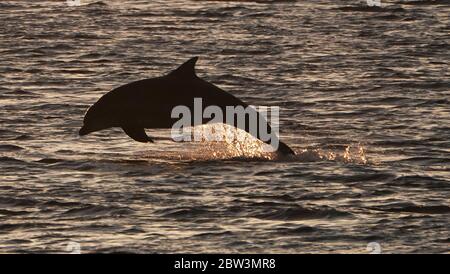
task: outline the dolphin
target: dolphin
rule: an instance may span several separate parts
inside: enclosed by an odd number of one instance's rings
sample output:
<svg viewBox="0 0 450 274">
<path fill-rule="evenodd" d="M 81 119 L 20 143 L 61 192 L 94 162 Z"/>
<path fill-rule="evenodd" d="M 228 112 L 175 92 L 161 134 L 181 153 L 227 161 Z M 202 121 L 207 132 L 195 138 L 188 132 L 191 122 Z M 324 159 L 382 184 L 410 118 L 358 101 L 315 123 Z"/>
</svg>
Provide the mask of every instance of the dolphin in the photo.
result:
<svg viewBox="0 0 450 274">
<path fill-rule="evenodd" d="M 119 87 L 105 94 L 86 111 L 82 128 L 78 131 L 80 136 L 113 127 L 120 127 L 132 139 L 139 142 L 153 142 L 153 139 L 146 134 L 145 129 L 171 128 L 177 120 L 171 117 L 171 113 L 174 107 L 182 105 L 192 110 L 194 106 L 194 98 L 202 98 L 203 106 L 219 106 L 225 114 L 227 106 L 241 106 L 245 109 L 248 105 L 231 94 L 196 76 L 195 67 L 198 57 L 194 57 L 188 60 L 175 70 L 164 76 L 132 82 Z M 278 145 L 277 152 L 289 155 L 296 155 L 292 149 L 278 139 Z M 270 140 L 263 141 L 259 133 L 253 135 L 249 129 L 249 120 L 247 116 L 244 130 L 266 143 L 270 145 Z M 202 125 L 212 119 L 203 118 Z M 273 131 L 265 120 L 268 132 Z M 236 122 L 230 126 L 238 128 Z M 272 134 L 273 138 L 278 138 L 276 134 Z M 258 114 L 258 119 L 265 119 Z"/>
</svg>

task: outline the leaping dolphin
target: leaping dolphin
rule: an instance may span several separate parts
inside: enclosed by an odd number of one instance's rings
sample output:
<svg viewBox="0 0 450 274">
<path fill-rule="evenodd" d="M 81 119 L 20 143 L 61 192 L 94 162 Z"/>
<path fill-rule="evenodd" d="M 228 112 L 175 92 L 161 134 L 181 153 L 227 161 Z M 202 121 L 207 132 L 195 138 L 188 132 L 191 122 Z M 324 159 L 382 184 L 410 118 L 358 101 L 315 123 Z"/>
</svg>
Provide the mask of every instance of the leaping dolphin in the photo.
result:
<svg viewBox="0 0 450 274">
<path fill-rule="evenodd" d="M 192 110 L 194 106 L 194 98 L 202 98 L 203 106 L 219 106 L 225 114 L 227 106 L 241 106 L 245 109 L 248 105 L 231 94 L 196 76 L 195 67 L 198 57 L 193 57 L 176 69 L 165 76 L 136 81 L 119 87 L 105 94 L 94 104 L 88 110 L 84 118 L 84 123 L 79 132 L 80 136 L 112 127 L 121 127 L 128 136 L 137 142 L 154 142 L 146 133 L 144 129 L 171 128 L 177 119 L 171 117 L 171 113 L 174 107 L 183 105 Z M 278 140 L 277 153 L 295 155 L 294 151 L 284 143 Z M 249 122 L 247 118 L 244 130 L 266 143 L 270 145 L 270 141 L 261 139 L 258 129 L 258 134 L 253 134 L 249 129 Z M 210 119 L 203 118 L 202 124 L 206 124 Z M 266 121 L 268 132 L 272 130 Z M 235 121 L 231 126 L 238 128 Z M 260 114 L 257 119 L 262 119 Z"/>
</svg>

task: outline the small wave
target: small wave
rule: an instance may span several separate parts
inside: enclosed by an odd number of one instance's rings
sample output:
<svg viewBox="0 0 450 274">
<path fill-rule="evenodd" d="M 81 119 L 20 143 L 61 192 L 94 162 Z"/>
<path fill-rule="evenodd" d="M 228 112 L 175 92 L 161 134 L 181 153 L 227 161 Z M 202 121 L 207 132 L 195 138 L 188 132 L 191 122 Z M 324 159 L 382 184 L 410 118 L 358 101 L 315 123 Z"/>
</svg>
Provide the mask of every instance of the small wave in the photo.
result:
<svg viewBox="0 0 450 274">
<path fill-rule="evenodd" d="M 450 245 L 450 237 L 446 238 L 444 238 L 437 240 L 437 242 L 444 243 L 449 243 Z"/>
<path fill-rule="evenodd" d="M 8 232 L 13 231 L 17 229 L 21 228 L 24 226 L 21 224 L 0 224 L 0 231 L 3 232 Z"/>
<path fill-rule="evenodd" d="M 11 3 L 0 3 L 0 9 L 4 10 L 2 9 L 18 8 L 23 6 Z"/>
<path fill-rule="evenodd" d="M 32 243 L 32 240 L 22 239 L 13 239 L 5 241 L 6 244 L 17 245 L 21 245 L 25 244 Z M 20 253 L 19 251 L 18 253 Z"/>
<path fill-rule="evenodd" d="M 45 206 L 54 207 L 79 207 L 83 205 L 82 203 L 76 202 L 66 202 L 62 201 L 52 200 L 53 201 L 48 201 L 42 204 Z"/>
<path fill-rule="evenodd" d="M 85 7 L 104 7 L 108 6 L 108 4 L 102 1 L 88 2 L 87 3 L 83 0 L 81 0 L 80 3 L 80 5 L 76 5 L 70 6 L 75 9 Z"/>
<path fill-rule="evenodd" d="M 0 129 L 0 136 L 2 136 L 2 137 L 6 135 L 16 134 L 18 132 L 14 131 L 13 131 L 9 129 Z"/>
<path fill-rule="evenodd" d="M 61 214 L 66 216 L 70 216 L 74 217 L 79 216 L 90 218 L 88 217 L 102 217 L 109 216 L 116 217 L 120 216 L 129 215 L 135 212 L 131 208 L 125 207 L 105 206 L 88 204 L 90 205 L 85 205 L 81 207 L 70 209 Z"/>
<path fill-rule="evenodd" d="M 0 205 L 5 208 L 13 208 L 17 206 L 26 207 L 31 207 L 37 205 L 39 202 L 35 200 L 26 198 L 20 198 L 4 197 L 0 197 Z"/>
<path fill-rule="evenodd" d="M 22 89 L 17 89 L 10 91 L 6 92 L 7 94 L 20 95 L 36 95 L 33 92 L 24 90 Z"/>
<path fill-rule="evenodd" d="M 154 213 L 162 215 L 161 216 L 161 217 L 170 218 L 182 218 L 180 219 L 189 218 L 201 217 L 203 216 L 208 217 L 212 217 L 211 212 L 206 209 L 198 208 L 176 208 L 174 209 L 166 209 L 158 210 Z"/>
<path fill-rule="evenodd" d="M 30 98 L 34 98 L 38 97 L 38 95 L 32 92 L 21 89 L 16 89 L 14 90 L 9 90 L 2 93 L 0 98 L 11 99 L 15 99 L 17 100 Z"/>
<path fill-rule="evenodd" d="M 110 6 L 106 3 L 102 1 L 98 1 L 96 2 L 88 3 L 88 4 L 80 6 L 81 7 L 74 7 L 80 9 L 81 9 L 81 11 L 85 12 L 90 15 L 95 16 L 103 16 L 114 13 L 117 11 L 112 7 Z"/>
<path fill-rule="evenodd" d="M 147 18 L 159 16 L 161 14 L 151 12 L 149 11 L 131 10 L 127 12 L 129 13 L 121 14 L 120 17 L 130 17 L 141 18 L 139 17 Z"/>
<path fill-rule="evenodd" d="M 236 235 L 231 231 L 222 231 L 218 232 L 208 232 L 196 234 L 191 237 L 196 238 L 208 238 L 206 239 L 215 238 L 224 238 L 233 237 Z"/>
<path fill-rule="evenodd" d="M 48 110 L 57 110 L 74 108 L 76 106 L 69 104 L 51 103 L 47 103 L 45 104 L 39 105 L 35 105 L 27 107 L 26 109 L 29 110 L 43 111 Z"/>
<path fill-rule="evenodd" d="M 337 8 L 338 10 L 346 12 L 405 12 L 405 9 L 404 9 L 400 7 L 388 7 L 368 6 L 344 6 L 346 7 L 341 7 Z"/>
<path fill-rule="evenodd" d="M 30 140 L 33 138 L 29 135 L 25 134 L 22 134 L 18 136 L 13 139 L 14 140 L 22 141 L 23 140 Z"/>
<path fill-rule="evenodd" d="M 374 17 L 372 18 L 374 19 L 386 21 L 391 20 L 391 21 L 398 20 L 403 20 L 405 19 L 403 15 L 401 14 L 388 14 L 386 15 L 382 15 Z M 394 71 L 393 71 L 392 71 L 385 73 L 388 75 L 394 75 L 398 73 Z M 364 36 L 365 33 L 368 33 L 363 31 L 362 33 L 361 31 L 361 36 Z M 373 35 L 369 35 L 367 36 L 371 36 Z"/>
<path fill-rule="evenodd" d="M 86 6 L 95 7 L 103 7 L 108 6 L 108 4 L 102 1 L 97 1 L 95 2 L 94 2 L 86 4 Z"/>
<path fill-rule="evenodd" d="M 61 159 L 48 158 L 45 158 L 41 159 L 35 162 L 47 164 L 52 164 L 57 163 L 65 161 Z"/>
<path fill-rule="evenodd" d="M 5 152 L 12 151 L 16 151 L 23 150 L 24 148 L 19 146 L 6 144 L 4 145 L 0 145 L 0 151 Z"/>
<path fill-rule="evenodd" d="M 297 0 L 203 0 L 206 2 L 232 2 L 251 3 L 268 4 L 287 3 L 293 3 L 299 1 Z"/>
<path fill-rule="evenodd" d="M 68 38 L 79 39 L 90 39 L 94 40 L 101 39 L 106 39 L 106 37 L 105 37 L 100 34 L 92 33 L 77 32 L 75 33 L 68 33 L 67 36 Z"/>
<path fill-rule="evenodd" d="M 417 205 L 412 203 L 408 203 L 404 204 L 400 203 L 398 204 L 394 204 L 381 207 L 369 207 L 368 209 L 379 211 L 392 212 L 396 213 L 401 212 L 409 213 L 428 214 L 449 214 L 450 212 L 450 207 L 445 205 L 437 205 L 433 206 Z"/>
<path fill-rule="evenodd" d="M 275 233 L 285 235 L 292 235 L 307 234 L 319 232 L 321 229 L 315 227 L 304 225 L 300 225 L 302 226 L 290 227 L 279 227 L 275 229 Z"/>
<path fill-rule="evenodd" d="M 414 105 L 417 107 L 423 107 L 430 106 L 432 107 L 441 105 L 444 106 L 449 106 L 450 104 L 450 100 L 443 98 L 439 99 L 433 99 L 425 100 Z"/>
<path fill-rule="evenodd" d="M 245 14 L 244 17 L 256 18 L 261 17 L 269 17 L 274 15 L 274 13 L 272 12 L 255 12 L 253 13 Z"/>
<path fill-rule="evenodd" d="M 171 196 L 200 196 L 201 194 L 196 192 L 192 192 L 180 189 L 154 189 L 156 190 L 151 190 L 151 193 L 166 194 L 170 195 Z"/>
<path fill-rule="evenodd" d="M 0 209 L 0 215 L 9 216 L 17 216 L 26 215 L 31 213 L 33 212 L 23 211 L 19 211 L 3 209 Z"/>
<path fill-rule="evenodd" d="M 137 227 L 131 227 L 133 228 L 129 228 L 122 231 L 120 232 L 126 234 L 130 234 L 134 235 L 138 233 L 144 233 L 145 231 L 144 229 Z"/>
<path fill-rule="evenodd" d="M 59 51 L 59 52 L 66 51 L 74 50 L 75 48 L 71 45 L 69 44 L 59 43 L 51 46 L 42 46 L 30 49 L 27 49 L 26 52 L 36 54 L 43 55 L 54 54 Z"/>
<path fill-rule="evenodd" d="M 3 156 L 1 157 L 0 158 L 0 163 L 13 164 L 26 164 L 26 162 L 12 157 Z"/>
<path fill-rule="evenodd" d="M 402 1 L 397 4 L 408 5 L 448 5 L 450 4 L 450 0 L 417 0 L 413 1 Z"/>
<path fill-rule="evenodd" d="M 19 229 L 23 230 L 24 229 L 28 229 L 37 228 L 39 229 L 43 228 L 47 228 L 55 224 L 47 223 L 36 223 L 34 222 L 30 223 L 24 222 L 26 223 L 20 222 L 22 223 L 8 223 L 0 224 L 0 231 L 2 232 L 6 232 L 13 231 Z"/>
<path fill-rule="evenodd" d="M 415 163 L 422 164 L 422 166 L 425 162 L 428 165 L 439 165 L 446 164 L 450 163 L 450 159 L 449 158 L 431 157 L 417 156 L 419 157 L 411 157 L 404 159 L 398 161 L 398 162 Z"/>
<path fill-rule="evenodd" d="M 310 208 L 306 208 L 298 206 L 294 208 L 293 207 L 280 209 L 274 209 L 269 212 L 257 215 L 257 217 L 262 219 L 279 220 L 294 220 L 317 219 L 331 219 L 336 218 L 349 217 L 353 215 L 347 212 L 343 212 L 332 208 L 326 207 L 314 209 Z"/>
<path fill-rule="evenodd" d="M 442 190 L 449 189 L 449 182 L 445 180 L 440 179 L 429 176 L 411 175 L 407 175 L 405 176 L 400 176 L 396 178 L 392 181 L 388 183 L 390 185 L 402 187 L 419 187 L 431 189 L 438 189 Z"/>
<path fill-rule="evenodd" d="M 412 88 L 425 89 L 423 90 L 430 89 L 434 89 L 432 90 L 439 89 L 448 89 L 449 84 L 446 80 L 442 81 L 438 80 L 440 81 L 429 81 L 425 82 L 411 81 L 399 83 L 397 85 L 401 88 Z"/>
</svg>

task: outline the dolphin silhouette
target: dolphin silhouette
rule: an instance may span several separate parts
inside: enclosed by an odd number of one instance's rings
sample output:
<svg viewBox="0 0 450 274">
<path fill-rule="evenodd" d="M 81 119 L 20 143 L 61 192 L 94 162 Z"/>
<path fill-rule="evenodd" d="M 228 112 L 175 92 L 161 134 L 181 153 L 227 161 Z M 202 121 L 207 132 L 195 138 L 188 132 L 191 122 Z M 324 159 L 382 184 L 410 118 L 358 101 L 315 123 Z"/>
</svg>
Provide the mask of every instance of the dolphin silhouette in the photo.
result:
<svg viewBox="0 0 450 274">
<path fill-rule="evenodd" d="M 182 105 L 188 107 L 193 112 L 194 98 L 201 98 L 204 106 L 217 106 L 226 114 L 226 106 L 241 106 L 245 109 L 248 105 L 236 97 L 212 84 L 196 76 L 195 67 L 198 57 L 193 57 L 175 70 L 164 76 L 132 82 L 119 87 L 105 94 L 94 104 L 88 110 L 84 118 L 84 123 L 78 134 L 83 136 L 93 132 L 113 127 L 121 127 L 128 136 L 137 142 L 154 142 L 147 134 L 144 129 L 171 128 L 177 120 L 171 117 L 171 113 L 174 107 Z M 294 151 L 278 139 L 278 145 L 277 152 L 294 155 Z M 246 117 L 244 130 L 266 143 L 270 145 L 270 140 L 263 141 L 258 130 L 258 134 L 252 134 L 249 128 L 249 117 Z M 268 123 L 264 120 L 269 133 L 272 130 Z M 206 123 L 212 119 L 203 118 L 202 124 Z M 235 121 L 231 126 L 239 128 Z M 264 119 L 259 113 L 257 119 Z M 272 138 L 278 138 L 274 133 Z"/>
</svg>

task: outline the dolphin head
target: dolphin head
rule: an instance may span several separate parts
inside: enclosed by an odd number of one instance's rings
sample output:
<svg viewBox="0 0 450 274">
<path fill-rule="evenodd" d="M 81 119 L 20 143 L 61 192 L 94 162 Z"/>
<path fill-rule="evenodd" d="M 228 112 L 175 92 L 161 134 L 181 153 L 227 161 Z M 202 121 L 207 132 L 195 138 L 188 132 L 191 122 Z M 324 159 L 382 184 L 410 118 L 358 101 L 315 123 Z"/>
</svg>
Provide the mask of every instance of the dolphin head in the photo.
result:
<svg viewBox="0 0 450 274">
<path fill-rule="evenodd" d="M 107 113 L 104 110 L 100 105 L 96 103 L 88 109 L 84 118 L 83 125 L 79 131 L 79 135 L 82 136 L 86 135 L 90 133 L 105 129 L 111 127 L 112 125 L 109 120 Z"/>
<path fill-rule="evenodd" d="M 90 127 L 85 124 L 80 128 L 79 132 L 79 136 L 83 136 L 93 132 L 97 130 L 94 130 L 90 128 Z"/>
</svg>

